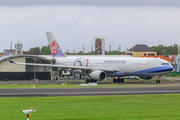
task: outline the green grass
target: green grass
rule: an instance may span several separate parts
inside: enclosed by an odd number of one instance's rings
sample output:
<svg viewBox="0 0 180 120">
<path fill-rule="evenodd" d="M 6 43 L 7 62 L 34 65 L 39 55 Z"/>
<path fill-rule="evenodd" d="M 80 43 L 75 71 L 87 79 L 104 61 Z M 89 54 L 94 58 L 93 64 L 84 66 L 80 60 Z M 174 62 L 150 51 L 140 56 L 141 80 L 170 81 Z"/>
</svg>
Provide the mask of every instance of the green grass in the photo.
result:
<svg viewBox="0 0 180 120">
<path fill-rule="evenodd" d="M 180 76 L 168 76 L 165 78 L 180 78 Z"/>
<path fill-rule="evenodd" d="M 134 83 L 130 84 L 126 85 L 128 84 L 98 84 L 98 86 L 82 86 L 79 84 L 67 84 L 66 86 L 62 86 L 62 84 L 34 84 L 35 86 L 35 88 L 83 88 L 98 87 L 154 87 L 158 86 L 156 87 L 163 86 L 179 86 L 180 84 L 132 84 Z M 16 88 L 31 88 L 32 84 L 1 84 L 0 87 L 0 89 L 9 89 L 13 88 L 11 89 Z"/>
<path fill-rule="evenodd" d="M 24 83 L 26 84 L 18 84 L 19 81 L 14 81 L 15 84 L 8 84 L 8 81 L 7 84 L 0 84 L 0 89 L 18 88 L 31 88 L 31 85 L 35 85 L 35 88 L 81 88 L 98 87 L 154 87 L 158 86 L 156 87 L 163 86 L 180 86 L 180 84 L 176 84 L 180 82 L 180 81 L 170 80 L 163 79 L 162 78 L 161 83 L 169 83 L 173 82 L 175 84 L 148 84 L 151 83 L 155 83 L 156 78 L 154 78 L 150 80 L 142 80 L 144 79 L 137 80 L 129 80 L 125 79 L 125 83 L 121 84 L 121 83 L 116 84 L 110 82 L 113 82 L 109 80 L 104 80 L 104 82 L 109 82 L 112 84 L 98 84 L 98 86 L 84 86 L 82 87 L 79 82 L 78 80 L 78 82 L 73 80 L 66 80 L 63 82 L 68 84 L 66 86 L 62 86 L 62 84 L 57 82 L 56 84 L 44 84 L 42 83 L 41 85 L 41 82 L 33 84 L 29 84 L 28 82 L 28 84 Z M 69 82 L 77 82 L 77 84 L 69 84 Z M 84 79 L 80 81 L 85 83 L 83 84 L 86 84 Z M 138 84 L 133 84 L 135 83 L 140 83 Z M 129 84 L 126 84 L 127 83 Z"/>
<path fill-rule="evenodd" d="M 30 114 L 30 120 L 101 120 L 142 120 L 180 120 L 180 94 L 175 94 L 169 95 L 165 95 L 135 95 L 113 96 L 86 96 L 64 97 L 20 97 L 22 98 L 16 97 L 17 98 L 12 97 L 8 97 L 0 98 L 0 120 L 26 120 L 26 115 L 20 112 L 25 109 L 30 109 L 32 106 L 37 112 Z"/>
</svg>

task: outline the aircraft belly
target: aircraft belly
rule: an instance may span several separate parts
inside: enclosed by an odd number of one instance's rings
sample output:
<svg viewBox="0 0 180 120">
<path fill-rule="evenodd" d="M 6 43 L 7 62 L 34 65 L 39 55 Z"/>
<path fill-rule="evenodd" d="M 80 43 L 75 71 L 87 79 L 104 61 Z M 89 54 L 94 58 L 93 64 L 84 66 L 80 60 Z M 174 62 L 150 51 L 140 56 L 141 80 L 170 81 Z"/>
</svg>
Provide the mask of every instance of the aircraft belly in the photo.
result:
<svg viewBox="0 0 180 120">
<path fill-rule="evenodd" d="M 113 72 L 111 73 L 107 73 L 107 77 L 115 77 L 126 76 L 126 74 L 122 72 Z"/>
</svg>

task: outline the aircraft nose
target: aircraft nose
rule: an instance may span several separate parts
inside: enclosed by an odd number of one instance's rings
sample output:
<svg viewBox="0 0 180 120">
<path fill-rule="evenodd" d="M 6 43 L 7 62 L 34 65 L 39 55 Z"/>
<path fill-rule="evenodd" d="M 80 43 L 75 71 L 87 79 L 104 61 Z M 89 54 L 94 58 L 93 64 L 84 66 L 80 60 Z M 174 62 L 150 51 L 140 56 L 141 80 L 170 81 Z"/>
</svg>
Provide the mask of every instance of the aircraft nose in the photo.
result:
<svg viewBox="0 0 180 120">
<path fill-rule="evenodd" d="M 173 70 L 173 66 L 171 64 L 170 66 L 171 72 Z"/>
</svg>

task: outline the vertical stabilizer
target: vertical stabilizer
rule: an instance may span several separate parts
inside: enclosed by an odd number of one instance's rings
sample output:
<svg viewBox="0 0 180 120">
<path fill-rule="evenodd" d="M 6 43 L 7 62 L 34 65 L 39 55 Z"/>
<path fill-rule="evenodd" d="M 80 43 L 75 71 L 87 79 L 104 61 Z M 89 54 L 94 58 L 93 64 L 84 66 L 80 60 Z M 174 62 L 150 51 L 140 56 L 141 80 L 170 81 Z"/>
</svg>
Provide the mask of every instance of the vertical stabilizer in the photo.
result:
<svg viewBox="0 0 180 120">
<path fill-rule="evenodd" d="M 62 51 L 54 36 L 52 33 L 53 32 L 46 32 L 47 37 L 49 44 L 49 46 L 52 57 L 66 57 L 65 53 Z"/>
</svg>

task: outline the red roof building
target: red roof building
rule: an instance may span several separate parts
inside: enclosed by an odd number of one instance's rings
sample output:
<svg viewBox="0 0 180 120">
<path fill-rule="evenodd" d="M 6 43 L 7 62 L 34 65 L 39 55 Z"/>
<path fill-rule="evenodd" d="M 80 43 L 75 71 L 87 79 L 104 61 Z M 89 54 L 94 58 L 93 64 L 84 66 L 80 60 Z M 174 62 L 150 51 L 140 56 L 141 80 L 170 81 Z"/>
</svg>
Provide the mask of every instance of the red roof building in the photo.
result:
<svg viewBox="0 0 180 120">
<path fill-rule="evenodd" d="M 0 54 L 0 57 L 3 57 L 4 55 L 5 54 Z"/>
</svg>

